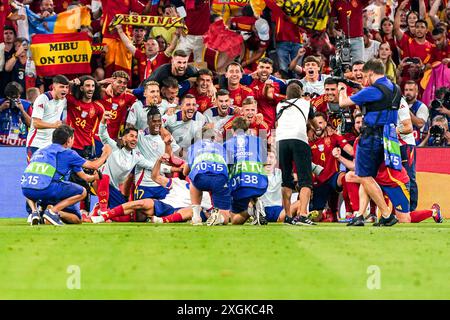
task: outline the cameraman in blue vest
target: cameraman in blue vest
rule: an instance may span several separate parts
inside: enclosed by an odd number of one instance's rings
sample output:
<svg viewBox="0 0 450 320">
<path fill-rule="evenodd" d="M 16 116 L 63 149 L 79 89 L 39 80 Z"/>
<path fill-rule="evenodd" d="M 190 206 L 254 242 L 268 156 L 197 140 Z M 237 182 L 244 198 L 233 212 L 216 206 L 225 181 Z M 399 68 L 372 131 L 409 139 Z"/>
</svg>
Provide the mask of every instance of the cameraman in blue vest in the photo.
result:
<svg viewBox="0 0 450 320">
<path fill-rule="evenodd" d="M 398 222 L 394 214 L 392 214 L 385 202 L 382 192 L 374 179 L 380 166 L 385 160 L 385 152 L 384 148 L 383 137 L 390 138 L 396 139 L 395 126 L 397 122 L 398 112 L 401 96 L 400 88 L 389 80 L 385 75 L 385 68 L 383 62 L 378 59 L 371 59 L 365 63 L 362 70 L 365 82 L 369 85 L 351 97 L 347 97 L 346 88 L 345 84 L 339 82 L 339 103 L 340 107 L 349 107 L 357 104 L 361 109 L 364 116 L 361 131 L 361 135 L 356 154 L 355 174 L 361 178 L 361 185 L 370 197 L 376 204 L 381 212 L 382 216 L 376 226 L 392 226 Z M 401 159 L 399 153 L 392 166 L 401 168 Z M 390 134 L 386 137 L 386 129 L 391 129 Z"/>
<path fill-rule="evenodd" d="M 96 170 L 104 163 L 111 152 L 111 147 L 108 145 L 104 145 L 102 156 L 94 161 L 89 161 L 83 158 L 71 149 L 74 139 L 74 129 L 66 125 L 62 125 L 54 130 L 52 137 L 52 144 L 46 147 L 38 149 L 33 155 L 21 179 L 21 184 L 23 195 L 29 200 L 36 203 L 39 200 L 44 208 L 48 205 L 53 205 L 43 212 L 43 217 L 45 221 L 51 224 L 59 226 L 63 225 L 63 221 L 69 224 L 76 224 L 81 223 L 81 214 L 79 208 L 79 202 L 86 197 L 87 193 L 85 188 L 68 180 L 71 172 L 75 172 L 80 178 L 88 182 L 98 179 L 97 174 L 89 175 L 84 172 L 82 168 Z M 40 213 L 34 208 L 31 218 L 31 225 L 36 225 L 40 223 Z"/>
</svg>

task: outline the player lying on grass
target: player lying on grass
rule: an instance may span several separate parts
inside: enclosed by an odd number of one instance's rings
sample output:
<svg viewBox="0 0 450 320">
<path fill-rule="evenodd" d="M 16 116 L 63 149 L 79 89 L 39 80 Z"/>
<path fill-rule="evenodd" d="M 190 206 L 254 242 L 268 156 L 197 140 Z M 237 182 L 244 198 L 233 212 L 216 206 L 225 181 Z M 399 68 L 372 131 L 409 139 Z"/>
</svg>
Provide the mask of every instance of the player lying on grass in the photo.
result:
<svg viewBox="0 0 450 320">
<path fill-rule="evenodd" d="M 219 133 L 216 134 L 214 129 L 209 129 L 205 126 L 202 132 L 202 139 L 194 143 L 188 150 L 188 161 L 184 167 L 184 175 L 189 176 L 190 182 L 190 193 L 193 213 L 192 222 L 193 225 L 202 225 L 202 219 L 200 215 L 202 208 L 201 206 L 202 196 L 205 191 L 209 192 L 212 198 L 214 208 L 207 222 L 207 225 L 220 224 L 227 224 L 231 202 L 230 190 L 228 184 L 228 169 L 225 160 L 225 150 L 221 143 L 222 138 Z"/>
<path fill-rule="evenodd" d="M 72 182 L 68 181 L 71 171 L 74 171 L 79 177 L 87 182 L 91 182 L 98 177 L 97 174 L 93 175 L 89 175 L 84 172 L 82 168 L 97 170 L 106 160 L 111 152 L 111 146 L 104 146 L 102 156 L 96 160 L 92 161 L 84 159 L 71 149 L 74 141 L 74 129 L 66 125 L 62 125 L 53 132 L 51 145 L 37 150 L 33 155 L 21 179 L 21 184 L 23 195 L 29 200 L 35 202 L 40 201 L 43 208 L 50 204 L 52 207 L 45 210 L 43 214 L 44 220 L 48 223 L 60 226 L 64 223 L 73 224 L 82 223 L 79 202 L 85 198 L 87 194 L 86 189 L 79 185 Z M 32 226 L 40 223 L 40 213 L 35 210 L 32 213 L 31 222 Z"/>
<path fill-rule="evenodd" d="M 101 223 L 114 218 L 132 214 L 136 212 L 135 217 L 135 222 L 144 222 L 151 221 L 156 223 L 171 222 L 181 222 L 186 221 L 192 218 L 192 212 L 189 185 L 187 181 L 176 178 L 168 178 L 160 173 L 160 169 L 162 162 L 168 163 L 170 160 L 169 154 L 165 154 L 157 160 L 152 171 L 152 180 L 170 190 L 165 198 L 160 200 L 152 199 L 143 199 L 125 203 L 107 211 L 107 213 L 91 217 L 92 223 Z M 203 209 L 207 210 L 212 207 L 209 194 L 205 192 L 202 196 L 203 199 L 201 205 Z M 207 219 L 206 215 L 201 213 L 203 222 Z"/>
</svg>

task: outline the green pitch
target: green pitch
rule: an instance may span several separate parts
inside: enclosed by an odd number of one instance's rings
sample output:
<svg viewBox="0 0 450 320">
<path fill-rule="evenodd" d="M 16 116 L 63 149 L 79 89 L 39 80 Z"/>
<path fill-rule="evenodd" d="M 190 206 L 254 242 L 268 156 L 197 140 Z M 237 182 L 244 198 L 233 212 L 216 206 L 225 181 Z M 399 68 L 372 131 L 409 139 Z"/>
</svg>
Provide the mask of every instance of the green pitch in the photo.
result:
<svg viewBox="0 0 450 320">
<path fill-rule="evenodd" d="M 249 226 L 194 227 L 188 224 L 164 225 L 138 224 L 115 224 L 68 226 L 61 227 L 45 226 L 29 227 L 24 219 L 0 219 L 0 299 L 450 299 L 449 267 L 450 255 L 450 223 L 436 224 L 432 221 L 418 224 L 397 225 L 392 228 L 348 228 L 341 224 L 323 224 L 316 227 L 301 227 L 273 224 L 263 227 Z"/>
</svg>

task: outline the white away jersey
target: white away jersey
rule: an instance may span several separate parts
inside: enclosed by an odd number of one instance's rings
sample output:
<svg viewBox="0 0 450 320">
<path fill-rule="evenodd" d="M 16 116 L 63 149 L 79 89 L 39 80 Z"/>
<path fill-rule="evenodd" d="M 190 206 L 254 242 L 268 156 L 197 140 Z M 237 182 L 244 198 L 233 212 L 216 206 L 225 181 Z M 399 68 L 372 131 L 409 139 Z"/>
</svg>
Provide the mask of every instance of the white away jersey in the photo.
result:
<svg viewBox="0 0 450 320">
<path fill-rule="evenodd" d="M 185 208 L 191 206 L 191 200 L 190 196 L 189 183 L 184 180 L 177 178 L 172 178 L 171 181 L 171 185 L 170 190 L 166 197 L 160 201 L 166 204 L 170 205 L 174 208 Z M 211 198 L 208 192 L 203 192 L 202 200 L 201 205 L 204 210 L 208 210 L 212 208 Z"/>
</svg>

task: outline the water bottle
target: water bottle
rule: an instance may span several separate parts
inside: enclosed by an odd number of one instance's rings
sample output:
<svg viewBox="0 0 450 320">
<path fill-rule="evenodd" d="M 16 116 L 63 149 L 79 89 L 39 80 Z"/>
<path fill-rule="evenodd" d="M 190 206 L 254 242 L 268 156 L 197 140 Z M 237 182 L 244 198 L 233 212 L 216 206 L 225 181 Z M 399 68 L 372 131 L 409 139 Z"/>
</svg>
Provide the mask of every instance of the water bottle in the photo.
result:
<svg viewBox="0 0 450 320">
<path fill-rule="evenodd" d="M 25 90 L 32 87 L 35 87 L 36 81 L 36 68 L 34 63 L 30 56 L 29 58 L 28 56 L 25 68 L 25 83 L 26 87 Z"/>
</svg>

